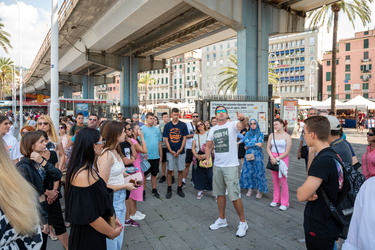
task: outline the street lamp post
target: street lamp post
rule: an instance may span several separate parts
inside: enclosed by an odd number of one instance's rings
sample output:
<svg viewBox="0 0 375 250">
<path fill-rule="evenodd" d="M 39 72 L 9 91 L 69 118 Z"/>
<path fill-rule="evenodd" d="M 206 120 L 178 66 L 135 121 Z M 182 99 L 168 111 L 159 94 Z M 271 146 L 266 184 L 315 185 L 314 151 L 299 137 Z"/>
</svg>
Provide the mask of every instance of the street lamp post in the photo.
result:
<svg viewBox="0 0 375 250">
<path fill-rule="evenodd" d="M 272 57 L 275 57 L 275 60 L 274 65 L 278 65 L 279 63 L 278 58 L 276 54 L 272 52 L 270 52 L 268 56 L 268 64 L 270 69 L 270 63 L 272 59 Z M 280 87 L 280 83 L 278 79 L 277 83 L 278 87 L 278 91 L 280 98 L 281 96 Z"/>
<path fill-rule="evenodd" d="M 197 82 L 198 82 L 197 89 L 197 100 L 201 99 L 200 98 L 201 86 L 201 80 L 202 74 L 200 69 L 196 69 L 194 72 L 198 78 L 199 78 Z M 199 75 L 196 74 L 199 72 Z"/>
<path fill-rule="evenodd" d="M 19 23 L 19 70 L 20 78 L 19 97 L 20 102 L 19 103 L 20 106 L 19 111 L 19 120 L 20 122 L 19 128 L 20 130 L 23 125 L 23 93 L 22 95 L 23 89 L 23 81 L 22 62 L 21 43 L 21 33 L 22 35 L 21 28 L 21 12 L 20 5 L 18 1 L 19 0 L 13 0 L 17 5 L 18 9 Z"/>
<path fill-rule="evenodd" d="M 310 73 L 309 90 L 309 100 L 311 101 L 313 97 L 312 96 L 312 91 L 313 87 L 315 84 L 313 85 L 314 80 L 316 79 L 314 78 L 315 70 L 316 70 L 320 69 L 318 67 L 318 62 L 315 60 L 311 60 L 310 63 Z M 312 65 L 315 64 L 315 67 Z"/>
</svg>

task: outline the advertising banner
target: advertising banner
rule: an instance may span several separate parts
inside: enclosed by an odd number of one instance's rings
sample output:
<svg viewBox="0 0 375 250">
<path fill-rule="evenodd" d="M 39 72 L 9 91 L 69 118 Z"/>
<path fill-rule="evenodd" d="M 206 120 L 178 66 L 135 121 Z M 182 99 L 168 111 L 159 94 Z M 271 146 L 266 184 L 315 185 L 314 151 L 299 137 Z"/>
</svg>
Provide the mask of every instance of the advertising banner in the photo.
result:
<svg viewBox="0 0 375 250">
<path fill-rule="evenodd" d="M 225 107 L 227 109 L 229 117 L 234 121 L 237 120 L 236 111 L 240 113 L 244 114 L 245 117 L 253 118 L 257 120 L 259 124 L 261 132 L 268 136 L 268 102 L 262 102 L 240 101 L 210 101 L 210 118 L 215 116 L 215 108 L 220 105 Z"/>
<path fill-rule="evenodd" d="M 283 111 L 282 115 L 282 119 L 285 120 L 287 120 L 288 124 L 288 127 L 294 127 L 296 124 L 298 120 L 297 121 L 298 109 L 298 101 L 296 100 L 283 100 L 282 104 L 283 106 L 282 111 Z"/>
</svg>

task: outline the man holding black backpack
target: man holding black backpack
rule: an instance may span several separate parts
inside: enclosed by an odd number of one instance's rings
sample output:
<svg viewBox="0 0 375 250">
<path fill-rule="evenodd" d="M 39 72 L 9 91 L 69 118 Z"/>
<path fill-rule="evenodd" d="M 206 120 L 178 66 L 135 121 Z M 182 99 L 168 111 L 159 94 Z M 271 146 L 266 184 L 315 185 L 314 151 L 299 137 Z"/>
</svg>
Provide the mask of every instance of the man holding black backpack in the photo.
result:
<svg viewBox="0 0 375 250">
<path fill-rule="evenodd" d="M 305 182 L 297 191 L 297 199 L 300 201 L 308 201 L 304 213 L 304 226 L 307 249 L 333 249 L 335 240 L 337 240 L 340 235 L 342 228 L 334 219 L 329 208 L 324 199 L 322 192 L 323 189 L 331 202 L 335 205 L 338 201 L 340 192 L 343 192 L 344 180 L 344 176 L 343 169 L 339 161 L 336 160 L 337 157 L 335 151 L 329 146 L 328 139 L 330 132 L 330 124 L 327 118 L 323 116 L 314 116 L 305 119 L 304 135 L 307 145 L 314 148 L 317 153 L 308 171 L 308 176 Z"/>
</svg>

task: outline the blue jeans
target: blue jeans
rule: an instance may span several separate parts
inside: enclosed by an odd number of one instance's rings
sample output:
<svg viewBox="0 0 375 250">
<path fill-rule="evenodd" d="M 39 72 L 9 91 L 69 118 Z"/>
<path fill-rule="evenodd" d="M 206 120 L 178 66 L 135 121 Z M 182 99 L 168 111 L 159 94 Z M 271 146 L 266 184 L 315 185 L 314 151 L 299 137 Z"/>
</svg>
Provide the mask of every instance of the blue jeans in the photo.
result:
<svg viewBox="0 0 375 250">
<path fill-rule="evenodd" d="M 125 207 L 126 190 L 119 190 L 119 191 L 113 193 L 113 205 L 115 210 L 116 216 L 120 221 L 123 226 L 124 226 L 125 221 L 126 205 Z M 121 250 L 123 242 L 124 236 L 124 231 L 122 231 L 121 234 L 114 239 L 112 240 L 106 239 L 107 244 L 107 249 L 110 250 Z"/>
</svg>

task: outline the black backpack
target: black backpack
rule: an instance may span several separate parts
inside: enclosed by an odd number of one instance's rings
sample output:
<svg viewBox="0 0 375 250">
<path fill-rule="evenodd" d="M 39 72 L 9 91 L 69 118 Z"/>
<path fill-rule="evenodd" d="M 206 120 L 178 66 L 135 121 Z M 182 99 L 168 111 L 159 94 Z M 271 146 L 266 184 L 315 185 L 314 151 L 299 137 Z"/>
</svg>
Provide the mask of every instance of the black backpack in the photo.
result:
<svg viewBox="0 0 375 250">
<path fill-rule="evenodd" d="M 329 208 L 334 219 L 340 226 L 342 230 L 340 236 L 340 238 L 346 239 L 350 223 L 351 218 L 353 213 L 355 200 L 360 188 L 366 179 L 363 174 L 358 171 L 350 164 L 342 161 L 339 155 L 329 152 L 327 152 L 322 155 L 332 157 L 341 164 L 343 172 L 344 177 L 344 181 L 343 186 L 340 192 L 336 205 L 331 202 L 323 189 L 321 188 L 322 195 L 326 203 Z"/>
</svg>

